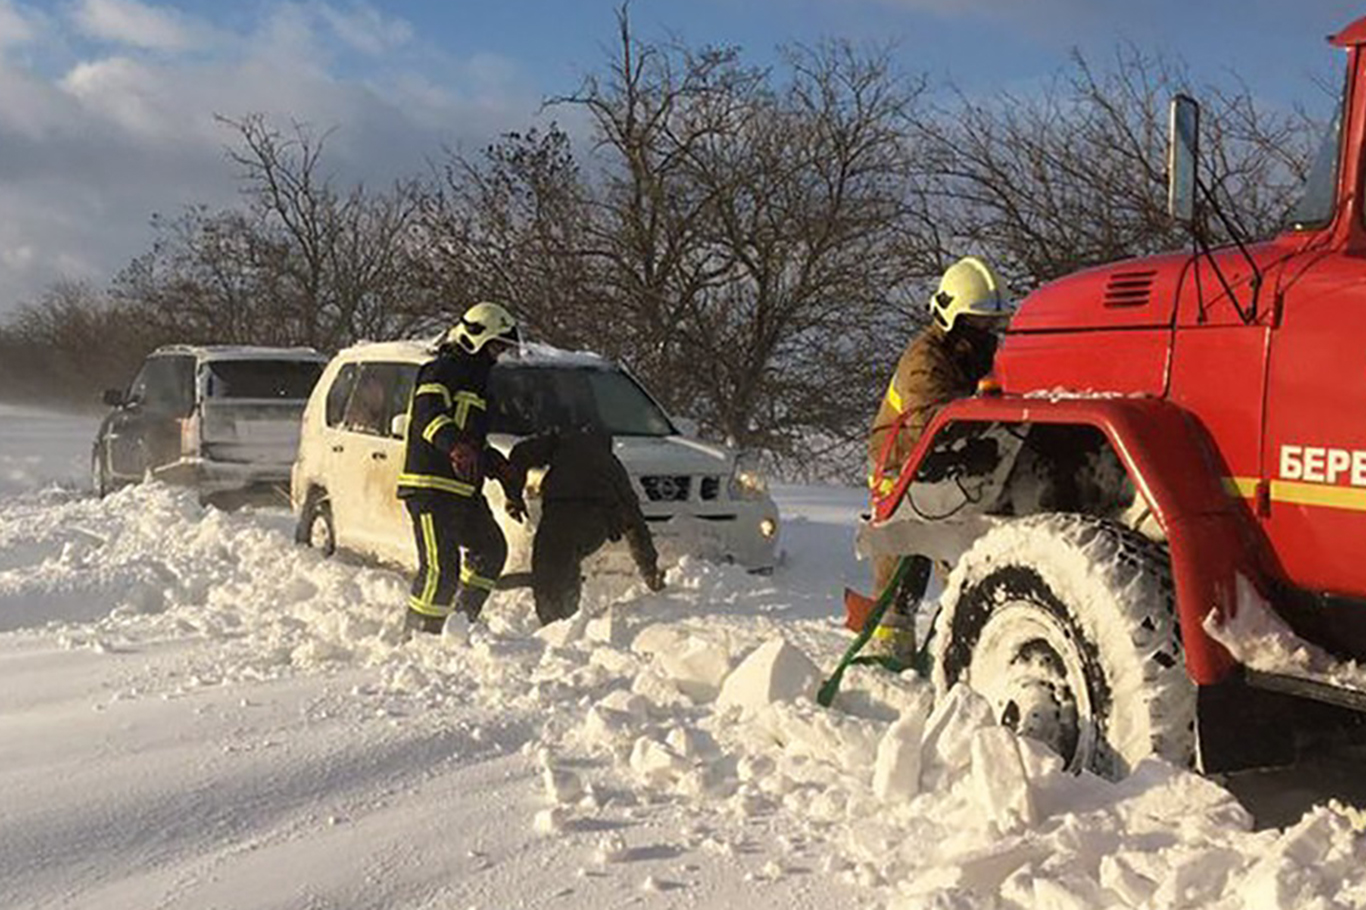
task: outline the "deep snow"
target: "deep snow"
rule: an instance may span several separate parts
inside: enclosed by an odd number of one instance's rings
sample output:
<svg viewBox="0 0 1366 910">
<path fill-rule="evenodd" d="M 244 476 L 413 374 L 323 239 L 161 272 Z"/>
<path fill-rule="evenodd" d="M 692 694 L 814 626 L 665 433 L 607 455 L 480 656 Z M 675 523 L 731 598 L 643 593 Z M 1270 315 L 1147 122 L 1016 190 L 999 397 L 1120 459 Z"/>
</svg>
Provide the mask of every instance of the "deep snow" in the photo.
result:
<svg viewBox="0 0 1366 910">
<path fill-rule="evenodd" d="M 488 626 L 404 645 L 398 632 L 406 579 L 388 569 L 323 558 L 292 544 L 292 517 L 280 510 L 205 510 L 189 493 L 149 484 L 95 500 L 85 475 L 94 420 L 0 406 L 0 884 L 0 904 L 19 907 L 414 907 L 1040 907 L 1366 907 L 1366 847 L 1348 812 L 1317 806 L 1289 829 L 1254 832 L 1249 814 L 1219 785 L 1151 759 L 1121 784 L 1063 774 L 1048 754 L 986 722 L 981 701 L 962 689 L 933 707 L 927 685 L 856 668 L 833 711 L 818 708 L 808 696 L 848 639 L 835 616 L 844 583 L 864 584 L 865 569 L 852 558 L 853 526 L 863 495 L 855 488 L 779 487 L 786 561 L 770 579 L 694 561 L 672 567 L 661 595 L 631 580 L 590 581 L 581 620 L 538 631 L 525 592 L 499 592 L 487 608 Z"/>
</svg>

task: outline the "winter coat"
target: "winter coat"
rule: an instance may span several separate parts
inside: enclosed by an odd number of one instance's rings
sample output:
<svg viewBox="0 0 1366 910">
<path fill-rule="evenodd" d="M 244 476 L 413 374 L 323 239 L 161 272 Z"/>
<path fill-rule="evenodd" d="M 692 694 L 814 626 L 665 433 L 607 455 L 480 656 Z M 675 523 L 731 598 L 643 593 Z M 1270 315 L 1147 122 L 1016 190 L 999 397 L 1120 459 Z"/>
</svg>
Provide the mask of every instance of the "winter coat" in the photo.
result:
<svg viewBox="0 0 1366 910">
<path fill-rule="evenodd" d="M 579 523 L 600 524 L 605 535 L 613 541 L 626 536 L 634 559 L 643 573 L 655 571 L 657 555 L 627 471 L 612 452 L 610 435 L 591 427 L 565 430 L 555 430 L 518 442 L 509 454 L 508 461 L 513 473 L 520 478 L 530 467 L 549 466 L 539 488 L 543 502 L 574 504 Z"/>
<path fill-rule="evenodd" d="M 432 494 L 448 494 L 466 498 L 482 498 L 482 482 L 485 475 L 497 472 L 503 456 L 487 445 L 489 410 L 486 391 L 493 360 L 484 354 L 470 354 L 458 349 L 443 349 L 435 358 L 422 366 L 417 374 L 409 410 L 403 470 L 398 479 L 398 497 L 403 498 Z M 471 476 L 458 477 L 451 461 L 451 452 L 458 445 L 466 447 L 477 457 L 477 468 Z"/>
<path fill-rule="evenodd" d="M 872 470 L 877 464 L 889 434 L 902 413 L 907 414 L 896 437 L 880 483 L 874 493 L 880 497 L 890 492 L 895 484 L 898 469 L 903 465 L 929 423 L 940 408 L 952 400 L 974 394 L 979 380 L 989 372 L 996 347 L 996 337 L 990 333 L 964 325 L 947 334 L 938 324 L 930 324 L 917 335 L 904 350 L 870 428 L 868 443 L 870 488 L 874 485 Z"/>
</svg>

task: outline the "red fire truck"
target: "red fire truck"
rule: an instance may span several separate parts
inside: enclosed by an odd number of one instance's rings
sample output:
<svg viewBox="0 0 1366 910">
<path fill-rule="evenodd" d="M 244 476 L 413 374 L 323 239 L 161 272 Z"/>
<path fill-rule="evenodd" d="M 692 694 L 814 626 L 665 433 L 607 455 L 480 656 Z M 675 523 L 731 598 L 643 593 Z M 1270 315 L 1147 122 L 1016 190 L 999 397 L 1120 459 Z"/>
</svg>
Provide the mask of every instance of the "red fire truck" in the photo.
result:
<svg viewBox="0 0 1366 910">
<path fill-rule="evenodd" d="M 996 389 L 945 407 L 928 427 L 891 494 L 877 502 L 859 530 L 860 552 L 927 555 L 950 565 L 930 645 L 936 689 L 966 683 L 988 699 L 1001 722 L 1048 742 L 1073 765 L 1120 776 L 1151 751 L 1210 770 L 1291 758 L 1297 723 L 1317 714 L 1351 715 L 1366 709 L 1366 685 L 1353 685 L 1354 659 L 1366 658 L 1366 167 L 1366 23 L 1363 17 L 1329 40 L 1348 57 L 1340 104 L 1290 227 L 1269 241 L 1210 248 L 1196 240 L 1191 251 L 1114 263 L 1056 280 L 1024 298 L 996 357 Z M 1196 225 L 1217 208 L 1198 176 L 1198 105 L 1180 96 L 1173 101 L 1169 176 L 1172 214 Z M 1245 659 L 1224 633 L 1255 609 L 1270 618 L 1252 628 L 1285 630 L 1260 642 L 1266 660 Z"/>
</svg>

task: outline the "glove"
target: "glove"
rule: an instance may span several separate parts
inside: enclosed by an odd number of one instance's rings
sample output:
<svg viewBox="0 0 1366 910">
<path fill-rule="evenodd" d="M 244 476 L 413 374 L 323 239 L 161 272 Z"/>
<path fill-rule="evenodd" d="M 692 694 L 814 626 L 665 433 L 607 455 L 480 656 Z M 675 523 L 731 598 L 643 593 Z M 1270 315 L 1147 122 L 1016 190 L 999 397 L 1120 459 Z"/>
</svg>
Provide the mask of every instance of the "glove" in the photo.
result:
<svg viewBox="0 0 1366 910">
<path fill-rule="evenodd" d="M 462 442 L 457 444 L 449 451 L 449 459 L 456 477 L 462 480 L 473 482 L 478 477 L 479 454 L 470 444 Z"/>
<path fill-rule="evenodd" d="M 657 567 L 652 570 L 643 573 L 645 582 L 650 591 L 655 592 L 661 591 L 665 586 L 665 576 L 662 570 Z"/>
<path fill-rule="evenodd" d="M 524 520 L 528 511 L 524 496 L 525 474 L 504 460 L 495 464 L 492 469 L 494 478 L 499 482 L 505 497 L 505 508 L 508 515 L 520 523 Z"/>
</svg>

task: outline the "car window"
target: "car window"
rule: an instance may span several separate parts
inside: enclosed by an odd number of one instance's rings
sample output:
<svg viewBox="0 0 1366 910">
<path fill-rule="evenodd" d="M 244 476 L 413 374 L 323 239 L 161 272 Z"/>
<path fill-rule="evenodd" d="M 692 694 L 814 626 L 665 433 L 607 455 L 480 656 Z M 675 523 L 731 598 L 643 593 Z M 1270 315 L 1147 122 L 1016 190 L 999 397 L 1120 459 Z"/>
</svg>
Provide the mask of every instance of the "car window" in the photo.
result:
<svg viewBox="0 0 1366 910">
<path fill-rule="evenodd" d="M 308 398 L 323 368 L 321 363 L 313 361 L 283 360 L 218 360 L 207 364 L 206 395 L 211 398 L 304 400 Z"/>
<path fill-rule="evenodd" d="M 149 357 L 129 388 L 127 399 L 140 405 L 148 411 L 160 415 L 184 417 L 192 411 L 194 403 L 194 358 L 186 356 L 163 356 Z"/>
<path fill-rule="evenodd" d="M 380 436 L 390 436 L 393 416 L 406 413 L 417 367 L 412 364 L 384 362 L 374 362 L 361 365 L 346 405 L 341 423 L 343 428 L 351 431 Z"/>
<path fill-rule="evenodd" d="M 675 432 L 666 415 L 630 376 L 619 370 L 588 367 L 524 367 L 500 365 L 494 369 L 490 381 L 490 397 L 493 404 L 491 431 L 525 436 L 551 428 L 596 423 L 613 435 L 644 436 L 665 436 Z"/>
<path fill-rule="evenodd" d="M 337 427 L 342 421 L 348 401 L 357 379 L 359 371 L 358 366 L 353 363 L 347 363 L 341 367 L 328 391 L 326 402 L 325 420 L 328 427 Z"/>
</svg>

